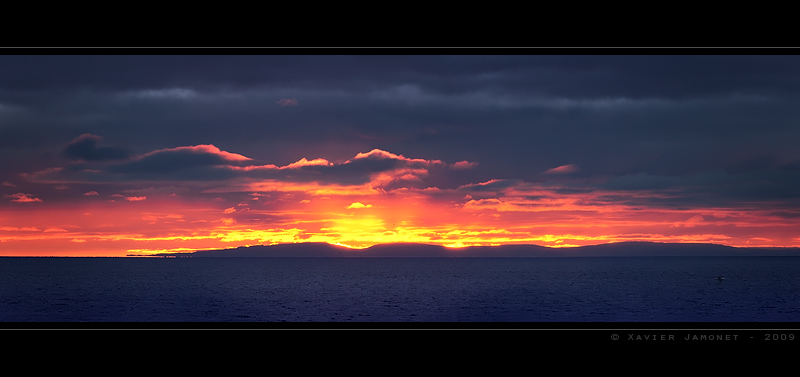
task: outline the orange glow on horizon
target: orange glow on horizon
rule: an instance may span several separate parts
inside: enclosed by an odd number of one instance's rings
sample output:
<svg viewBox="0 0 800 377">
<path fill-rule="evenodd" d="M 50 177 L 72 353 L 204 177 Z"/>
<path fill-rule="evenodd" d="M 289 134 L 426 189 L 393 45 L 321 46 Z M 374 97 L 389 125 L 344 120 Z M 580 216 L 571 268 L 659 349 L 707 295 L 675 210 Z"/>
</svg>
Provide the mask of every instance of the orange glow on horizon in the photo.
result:
<svg viewBox="0 0 800 377">
<path fill-rule="evenodd" d="M 562 211 L 551 208 L 530 212 L 494 206 L 478 209 L 414 196 L 414 192 L 370 196 L 369 205 L 354 201 L 358 196 L 346 195 L 308 201 L 299 195 L 290 200 L 274 197 L 244 206 L 226 201 L 195 203 L 172 196 L 152 197 L 139 201 L 122 201 L 111 203 L 101 198 L 91 205 L 52 209 L 44 208 L 0 212 L 0 246 L 2 255 L 76 255 L 115 256 L 232 248 L 246 246 L 306 242 L 322 242 L 354 249 L 362 249 L 376 244 L 409 242 L 441 245 L 451 248 L 508 244 L 533 244 L 552 247 L 571 247 L 628 241 L 711 243 L 743 247 L 800 246 L 800 241 L 793 232 L 798 223 L 785 219 L 772 219 L 768 228 L 763 226 L 764 215 L 721 210 L 691 211 L 631 211 L 619 206 L 613 211 L 567 206 Z M 748 234 L 765 227 L 757 236 Z"/>
<path fill-rule="evenodd" d="M 356 155 L 355 159 L 390 159 L 411 164 L 371 173 L 366 178 L 346 183 L 247 178 L 194 188 L 172 186 L 113 192 L 99 187 L 82 187 L 70 201 L 56 203 L 34 191 L 3 195 L 5 207 L 0 207 L 0 255 L 65 256 L 116 256 L 233 248 L 244 246 L 310 242 L 320 242 L 356 249 L 387 243 L 421 243 L 456 248 L 510 244 L 531 244 L 559 248 L 628 241 L 710 243 L 742 247 L 800 247 L 800 217 L 780 216 L 776 211 L 758 207 L 675 209 L 628 204 L 640 199 L 673 198 L 673 192 L 608 192 L 592 190 L 559 193 L 559 188 L 516 181 L 497 179 L 450 188 L 426 187 L 419 185 L 435 165 L 451 170 L 440 160 L 411 159 L 377 149 Z M 327 159 L 302 159 L 289 165 L 227 166 L 232 172 L 259 169 L 284 170 L 292 174 L 305 168 L 324 169 L 333 166 Z M 228 160 L 240 162 L 250 158 L 220 150 L 210 145 L 157 150 L 214 153 Z M 576 169 L 569 164 L 558 168 L 563 174 Z M 457 170 L 476 165 L 462 160 Z M 60 168 L 52 168 L 41 174 L 58 173 Z M 612 196 L 626 199 L 617 202 L 607 199 Z"/>
</svg>

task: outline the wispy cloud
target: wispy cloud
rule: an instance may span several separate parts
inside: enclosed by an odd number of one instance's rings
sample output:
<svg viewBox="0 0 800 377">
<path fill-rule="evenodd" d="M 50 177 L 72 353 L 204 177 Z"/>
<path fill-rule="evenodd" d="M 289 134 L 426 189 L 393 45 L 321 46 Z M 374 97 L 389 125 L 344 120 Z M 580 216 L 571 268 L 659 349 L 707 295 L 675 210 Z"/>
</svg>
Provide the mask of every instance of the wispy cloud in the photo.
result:
<svg viewBox="0 0 800 377">
<path fill-rule="evenodd" d="M 571 165 L 564 165 L 544 171 L 543 174 L 566 174 L 574 172 L 579 170 L 577 166 L 573 164 L 569 164 Z"/>
<path fill-rule="evenodd" d="M 282 107 L 289 106 L 297 106 L 298 102 L 296 98 L 283 98 L 285 99 L 281 99 L 276 103 Z"/>
<path fill-rule="evenodd" d="M 371 208 L 372 206 L 373 205 L 369 204 L 366 205 L 359 202 L 354 202 L 347 207 L 347 209 L 356 209 L 367 208 Z"/>
<path fill-rule="evenodd" d="M 473 168 L 479 164 L 476 162 L 471 162 L 464 160 L 465 161 L 460 161 L 452 164 L 449 168 L 459 170 L 464 170 Z"/>
<path fill-rule="evenodd" d="M 701 225 L 704 221 L 704 217 L 700 215 L 696 215 L 683 222 L 676 223 L 672 226 L 678 227 L 682 227 L 689 228 L 693 227 L 697 225 Z"/>
<path fill-rule="evenodd" d="M 127 96 L 135 98 L 146 99 L 178 99 L 182 100 L 191 99 L 197 97 L 198 93 L 191 89 L 183 88 L 168 88 L 164 89 L 151 89 L 135 91 L 126 93 Z"/>
<path fill-rule="evenodd" d="M 213 145 L 198 145 L 194 146 L 189 146 L 163 149 L 147 153 L 140 158 L 146 158 L 158 155 L 169 154 L 189 153 L 199 155 L 213 155 L 227 161 L 247 161 L 252 159 L 245 156 L 238 154 L 220 150 L 219 148 Z"/>
<path fill-rule="evenodd" d="M 20 193 L 15 193 L 17 194 L 5 195 L 4 194 L 4 198 L 15 198 L 10 201 L 14 202 L 22 203 L 37 202 L 42 202 L 42 200 L 33 196 L 32 194 Z"/>
</svg>

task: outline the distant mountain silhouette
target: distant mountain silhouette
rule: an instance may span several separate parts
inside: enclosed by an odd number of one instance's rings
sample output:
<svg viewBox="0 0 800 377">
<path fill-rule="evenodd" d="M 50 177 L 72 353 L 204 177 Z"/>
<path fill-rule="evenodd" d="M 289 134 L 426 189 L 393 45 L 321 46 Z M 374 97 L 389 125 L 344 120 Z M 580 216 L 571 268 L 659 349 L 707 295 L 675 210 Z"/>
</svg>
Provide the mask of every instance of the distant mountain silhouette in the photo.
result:
<svg viewBox="0 0 800 377">
<path fill-rule="evenodd" d="M 354 249 L 323 243 L 305 243 L 242 247 L 231 249 L 198 251 L 189 253 L 162 253 L 155 256 L 210 257 L 384 257 L 608 257 L 631 256 L 800 256 L 800 248 L 740 248 L 711 244 L 705 244 L 633 242 L 616 243 L 568 248 L 551 248 L 543 246 L 531 245 L 476 246 L 461 248 L 449 248 L 438 245 L 411 243 L 380 244 L 364 249 Z"/>
</svg>

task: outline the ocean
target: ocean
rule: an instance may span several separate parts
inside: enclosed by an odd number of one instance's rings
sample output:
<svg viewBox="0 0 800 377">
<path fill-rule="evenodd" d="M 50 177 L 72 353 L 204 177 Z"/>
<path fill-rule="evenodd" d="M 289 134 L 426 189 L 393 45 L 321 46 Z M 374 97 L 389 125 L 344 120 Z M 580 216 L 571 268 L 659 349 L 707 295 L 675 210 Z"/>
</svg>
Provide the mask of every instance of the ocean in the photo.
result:
<svg viewBox="0 0 800 377">
<path fill-rule="evenodd" d="M 800 257 L 597 257 L 575 258 L 370 258 L 366 257 L 338 258 L 19 258 L 0 258 L 0 321 L 5 322 L 364 322 L 795 322 L 800 321 Z"/>
</svg>

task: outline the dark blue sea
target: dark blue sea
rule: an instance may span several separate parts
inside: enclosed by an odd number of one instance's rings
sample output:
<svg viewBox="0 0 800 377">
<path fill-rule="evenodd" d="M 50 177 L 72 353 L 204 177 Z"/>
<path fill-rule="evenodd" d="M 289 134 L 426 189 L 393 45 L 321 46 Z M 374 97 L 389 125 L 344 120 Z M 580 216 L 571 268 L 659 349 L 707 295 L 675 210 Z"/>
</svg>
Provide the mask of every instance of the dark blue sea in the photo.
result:
<svg viewBox="0 0 800 377">
<path fill-rule="evenodd" d="M 143 258 L 0 258 L 0 321 L 7 322 L 795 322 L 800 321 L 800 257 L 625 257 L 577 258 L 183 258 L 177 259 Z"/>
</svg>

